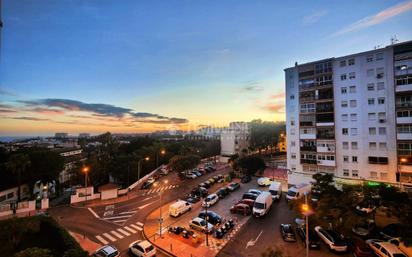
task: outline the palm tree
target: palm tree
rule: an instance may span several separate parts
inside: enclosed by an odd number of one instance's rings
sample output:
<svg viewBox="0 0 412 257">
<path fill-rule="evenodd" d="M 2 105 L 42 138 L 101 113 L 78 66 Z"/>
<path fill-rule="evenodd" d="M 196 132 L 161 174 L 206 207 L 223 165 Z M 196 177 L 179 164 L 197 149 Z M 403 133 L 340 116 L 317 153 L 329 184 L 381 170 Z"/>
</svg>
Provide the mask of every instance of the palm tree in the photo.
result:
<svg viewBox="0 0 412 257">
<path fill-rule="evenodd" d="M 25 173 L 26 170 L 31 164 L 29 156 L 26 154 L 15 154 L 10 157 L 6 164 L 6 167 L 11 171 L 13 175 L 17 175 L 18 192 L 17 200 L 18 202 L 22 199 L 20 199 L 21 195 L 21 189 L 22 173 Z"/>
</svg>

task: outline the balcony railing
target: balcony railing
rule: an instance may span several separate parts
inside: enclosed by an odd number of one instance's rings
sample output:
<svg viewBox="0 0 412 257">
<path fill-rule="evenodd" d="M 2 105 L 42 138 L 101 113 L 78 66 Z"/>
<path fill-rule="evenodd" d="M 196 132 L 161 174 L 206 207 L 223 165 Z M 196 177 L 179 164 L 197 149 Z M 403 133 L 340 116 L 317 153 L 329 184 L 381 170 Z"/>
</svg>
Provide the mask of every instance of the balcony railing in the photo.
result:
<svg viewBox="0 0 412 257">
<path fill-rule="evenodd" d="M 412 156 L 412 149 L 398 149 L 398 155 L 403 156 Z"/>
<path fill-rule="evenodd" d="M 307 159 L 300 159 L 300 162 L 303 164 L 317 164 L 317 160 Z"/>
<path fill-rule="evenodd" d="M 412 102 L 396 102 L 396 108 L 412 108 Z"/>
<path fill-rule="evenodd" d="M 305 151 L 316 152 L 316 146 L 301 146 L 300 149 L 300 151 Z"/>
</svg>

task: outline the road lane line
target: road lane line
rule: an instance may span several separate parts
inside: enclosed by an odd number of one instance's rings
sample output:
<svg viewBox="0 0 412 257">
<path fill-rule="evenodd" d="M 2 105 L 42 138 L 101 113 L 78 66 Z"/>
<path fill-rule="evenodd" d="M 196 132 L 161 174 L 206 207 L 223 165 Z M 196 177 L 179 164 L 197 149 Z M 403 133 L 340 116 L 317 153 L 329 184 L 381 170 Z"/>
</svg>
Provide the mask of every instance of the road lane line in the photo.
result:
<svg viewBox="0 0 412 257">
<path fill-rule="evenodd" d="M 142 228 L 137 226 L 133 224 L 129 225 L 136 229 L 140 231 L 144 230 Z"/>
<path fill-rule="evenodd" d="M 116 219 L 125 218 L 129 218 L 133 215 L 125 215 L 121 216 L 116 216 L 104 218 L 106 220 Z"/>
<path fill-rule="evenodd" d="M 114 242 L 118 239 L 116 239 L 107 233 L 102 234 L 111 241 Z"/>
<path fill-rule="evenodd" d="M 117 223 L 123 223 L 127 221 L 127 219 L 123 219 L 125 220 L 115 220 L 112 222 Z"/>
<path fill-rule="evenodd" d="M 111 233 L 120 239 L 123 239 L 125 237 L 114 230 L 109 233 Z"/>
<path fill-rule="evenodd" d="M 144 225 L 144 224 L 140 222 L 136 222 L 137 225 L 143 227 Z"/>
<path fill-rule="evenodd" d="M 98 236 L 100 235 L 96 236 L 96 240 L 97 239 L 104 245 L 108 244 L 109 242 L 104 239 L 100 236 Z"/>
<path fill-rule="evenodd" d="M 150 203 L 143 205 L 137 208 L 140 210 L 147 207 L 148 206 L 156 202 L 151 202 L 153 203 Z"/>
<path fill-rule="evenodd" d="M 129 214 L 133 214 L 137 212 L 135 211 L 125 211 L 127 212 L 122 212 L 118 214 L 120 215 Z"/>
<path fill-rule="evenodd" d="M 87 209 L 95 216 L 95 217 L 99 219 L 100 217 L 95 213 L 97 212 L 95 212 L 90 208 Z"/>
<path fill-rule="evenodd" d="M 124 226 L 125 229 L 134 234 L 135 233 L 137 233 L 137 231 L 136 231 L 131 228 L 127 226 Z"/>
<path fill-rule="evenodd" d="M 130 236 L 130 233 L 127 232 L 120 228 L 116 230 L 118 231 L 125 235 L 126 236 Z"/>
</svg>

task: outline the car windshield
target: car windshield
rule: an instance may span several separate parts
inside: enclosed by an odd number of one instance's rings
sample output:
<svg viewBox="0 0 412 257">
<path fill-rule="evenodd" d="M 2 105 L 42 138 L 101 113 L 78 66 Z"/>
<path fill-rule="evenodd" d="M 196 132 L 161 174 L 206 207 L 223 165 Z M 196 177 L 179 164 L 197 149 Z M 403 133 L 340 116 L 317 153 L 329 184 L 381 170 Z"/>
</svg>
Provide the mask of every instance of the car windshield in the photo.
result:
<svg viewBox="0 0 412 257">
<path fill-rule="evenodd" d="M 263 203 L 255 202 L 254 207 L 257 209 L 264 209 L 265 208 L 265 204 Z"/>
<path fill-rule="evenodd" d="M 204 220 L 202 220 L 199 222 L 201 226 L 205 226 L 206 225 L 206 221 Z"/>
<path fill-rule="evenodd" d="M 297 193 L 294 191 L 289 190 L 287 193 L 287 195 L 292 197 L 296 196 Z"/>
<path fill-rule="evenodd" d="M 155 246 L 152 245 L 148 246 L 145 250 L 145 252 L 149 252 L 153 250 L 155 248 L 153 247 Z"/>
<path fill-rule="evenodd" d="M 277 191 L 275 190 L 269 190 L 269 192 L 273 195 L 277 195 Z"/>
<path fill-rule="evenodd" d="M 406 255 L 399 253 L 395 253 L 394 255 L 393 253 L 393 257 L 406 257 Z"/>
</svg>

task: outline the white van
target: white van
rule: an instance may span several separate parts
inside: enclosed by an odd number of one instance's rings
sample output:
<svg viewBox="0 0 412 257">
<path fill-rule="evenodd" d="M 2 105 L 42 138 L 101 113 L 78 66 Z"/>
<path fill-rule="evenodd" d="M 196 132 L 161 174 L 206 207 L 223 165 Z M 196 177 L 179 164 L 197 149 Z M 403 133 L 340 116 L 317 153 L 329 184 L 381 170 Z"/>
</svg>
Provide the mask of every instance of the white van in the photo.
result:
<svg viewBox="0 0 412 257">
<path fill-rule="evenodd" d="M 294 200 L 299 199 L 299 198 L 304 196 L 306 194 L 304 193 L 309 193 L 311 189 L 311 185 L 310 184 L 302 183 L 291 187 L 290 187 L 288 191 L 286 196 L 286 200 Z"/>
<path fill-rule="evenodd" d="M 271 193 L 273 201 L 274 200 L 279 200 L 281 196 L 282 192 L 282 184 L 279 182 L 272 182 L 269 187 L 269 192 Z"/>
<path fill-rule="evenodd" d="M 271 193 L 267 192 L 262 192 L 256 199 L 254 203 L 253 210 L 253 214 L 255 217 L 259 217 L 263 216 L 267 213 L 268 213 L 272 205 L 272 197 Z"/>
<path fill-rule="evenodd" d="M 178 201 L 169 206 L 169 215 L 173 217 L 177 217 L 191 210 L 192 207 L 190 203 L 182 200 L 178 200 Z"/>
</svg>

